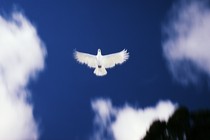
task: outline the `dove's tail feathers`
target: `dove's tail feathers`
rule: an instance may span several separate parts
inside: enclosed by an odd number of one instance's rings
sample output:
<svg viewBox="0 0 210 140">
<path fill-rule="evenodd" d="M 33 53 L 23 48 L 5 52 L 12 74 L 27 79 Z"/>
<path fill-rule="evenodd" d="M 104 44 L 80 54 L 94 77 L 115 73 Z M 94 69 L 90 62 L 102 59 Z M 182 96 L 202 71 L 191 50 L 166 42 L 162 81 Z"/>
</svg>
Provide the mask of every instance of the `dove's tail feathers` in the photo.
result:
<svg viewBox="0 0 210 140">
<path fill-rule="evenodd" d="M 98 76 L 105 76 L 107 73 L 106 69 L 103 67 L 100 68 L 96 67 L 94 71 L 94 75 L 95 74 Z"/>
</svg>

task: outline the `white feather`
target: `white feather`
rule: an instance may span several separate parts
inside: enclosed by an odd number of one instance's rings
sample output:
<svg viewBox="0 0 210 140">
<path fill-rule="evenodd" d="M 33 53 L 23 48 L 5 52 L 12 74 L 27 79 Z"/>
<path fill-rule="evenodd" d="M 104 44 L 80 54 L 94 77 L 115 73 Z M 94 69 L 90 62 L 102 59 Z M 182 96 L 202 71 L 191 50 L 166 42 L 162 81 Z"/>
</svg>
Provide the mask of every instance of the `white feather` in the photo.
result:
<svg viewBox="0 0 210 140">
<path fill-rule="evenodd" d="M 122 50 L 122 51 L 117 53 L 106 55 L 105 54 L 102 58 L 102 63 L 105 68 L 111 68 L 118 64 L 121 64 L 126 61 L 129 57 L 129 53 L 127 53 L 127 50 Z"/>
<path fill-rule="evenodd" d="M 98 76 L 103 76 L 107 74 L 106 68 L 111 68 L 118 64 L 121 64 L 126 61 L 129 57 L 129 53 L 125 49 L 120 52 L 107 55 L 105 55 L 103 56 L 100 49 L 98 49 L 97 55 L 87 54 L 89 53 L 84 53 L 76 51 L 75 50 L 74 56 L 77 61 L 82 64 L 85 64 L 91 68 L 95 68 L 94 73 L 95 74 Z"/>
<path fill-rule="evenodd" d="M 97 66 L 97 62 L 96 57 L 95 55 L 87 54 L 89 53 L 84 53 L 76 51 L 75 50 L 74 56 L 77 61 L 82 64 L 85 64 L 91 68 L 95 68 Z"/>
<path fill-rule="evenodd" d="M 104 67 L 100 68 L 96 67 L 94 71 L 94 75 L 95 74 L 98 76 L 105 76 L 107 73 L 106 69 Z"/>
</svg>

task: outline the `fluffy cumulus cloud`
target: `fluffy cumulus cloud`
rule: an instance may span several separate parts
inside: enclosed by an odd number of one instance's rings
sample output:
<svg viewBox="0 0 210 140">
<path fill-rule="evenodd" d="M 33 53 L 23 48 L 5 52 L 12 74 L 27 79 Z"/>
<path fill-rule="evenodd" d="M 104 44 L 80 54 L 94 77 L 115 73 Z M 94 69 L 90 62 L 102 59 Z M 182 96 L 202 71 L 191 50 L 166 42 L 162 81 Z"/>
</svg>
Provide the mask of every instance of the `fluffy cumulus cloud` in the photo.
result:
<svg viewBox="0 0 210 140">
<path fill-rule="evenodd" d="M 183 84 L 187 84 L 191 83 L 195 84 L 199 82 L 203 77 L 210 77 L 210 10 L 209 3 L 204 0 L 193 0 L 189 1 L 185 0 L 175 5 L 174 6 L 171 11 L 168 22 L 164 25 L 162 29 L 164 34 L 163 45 L 163 49 L 166 60 L 167 59 L 169 67 L 175 80 L 179 81 Z"/>
<path fill-rule="evenodd" d="M 104 99 L 99 99 L 92 101 L 92 108 L 95 114 L 94 125 L 95 123 L 95 130 L 93 135 L 90 139 L 95 140 L 139 140 L 143 138 L 146 134 L 146 133 L 153 121 L 158 120 L 167 121 L 170 116 L 172 115 L 176 108 L 176 105 L 172 103 L 169 101 L 160 101 L 156 106 L 152 107 L 140 108 L 136 108 L 129 105 L 125 105 L 124 107 L 120 107 L 118 108 L 113 106 L 110 100 Z"/>
<path fill-rule="evenodd" d="M 46 52 L 44 48 L 43 44 L 38 35 L 33 25 L 20 13 L 13 13 L 11 17 L 6 18 L 0 15 L 0 140 L 37 140 L 39 135 L 38 130 L 38 126 L 33 115 L 33 105 L 27 100 L 30 98 L 30 94 L 27 89 L 27 85 L 31 77 L 35 77 L 37 73 L 44 68 L 44 60 Z"/>
</svg>

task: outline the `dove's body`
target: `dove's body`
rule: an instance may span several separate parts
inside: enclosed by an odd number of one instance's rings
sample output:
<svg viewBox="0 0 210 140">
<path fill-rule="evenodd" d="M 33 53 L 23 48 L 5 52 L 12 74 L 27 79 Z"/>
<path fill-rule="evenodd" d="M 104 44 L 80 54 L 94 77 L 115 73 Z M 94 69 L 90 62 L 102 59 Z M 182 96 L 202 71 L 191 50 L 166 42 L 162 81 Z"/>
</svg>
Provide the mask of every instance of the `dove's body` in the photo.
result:
<svg viewBox="0 0 210 140">
<path fill-rule="evenodd" d="M 97 55 L 93 55 L 76 51 L 75 52 L 75 59 L 79 62 L 83 64 L 87 64 L 90 68 L 95 68 L 94 73 L 95 74 L 98 76 L 103 76 L 107 74 L 106 68 L 111 68 L 115 66 L 117 64 L 121 64 L 127 60 L 129 56 L 126 50 L 124 50 L 120 52 L 112 54 L 106 55 L 102 55 L 100 49 L 98 49 Z"/>
</svg>

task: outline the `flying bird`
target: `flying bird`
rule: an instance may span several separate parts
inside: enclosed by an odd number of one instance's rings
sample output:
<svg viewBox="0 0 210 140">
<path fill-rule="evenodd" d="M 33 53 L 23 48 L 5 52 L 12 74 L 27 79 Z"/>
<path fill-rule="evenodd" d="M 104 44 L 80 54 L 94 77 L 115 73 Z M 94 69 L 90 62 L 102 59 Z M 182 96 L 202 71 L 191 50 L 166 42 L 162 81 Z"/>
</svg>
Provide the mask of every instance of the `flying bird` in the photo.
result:
<svg viewBox="0 0 210 140">
<path fill-rule="evenodd" d="M 129 53 L 125 49 L 119 52 L 111 54 L 106 55 L 102 55 L 100 48 L 99 50 L 98 48 L 97 55 L 94 55 L 77 51 L 74 52 L 74 57 L 78 62 L 82 64 L 86 64 L 88 67 L 96 69 L 94 70 L 94 74 L 97 76 L 105 76 L 107 73 L 106 69 L 109 68 L 113 68 L 115 65 L 120 64 L 121 64 L 126 61 L 129 57 Z"/>
</svg>

